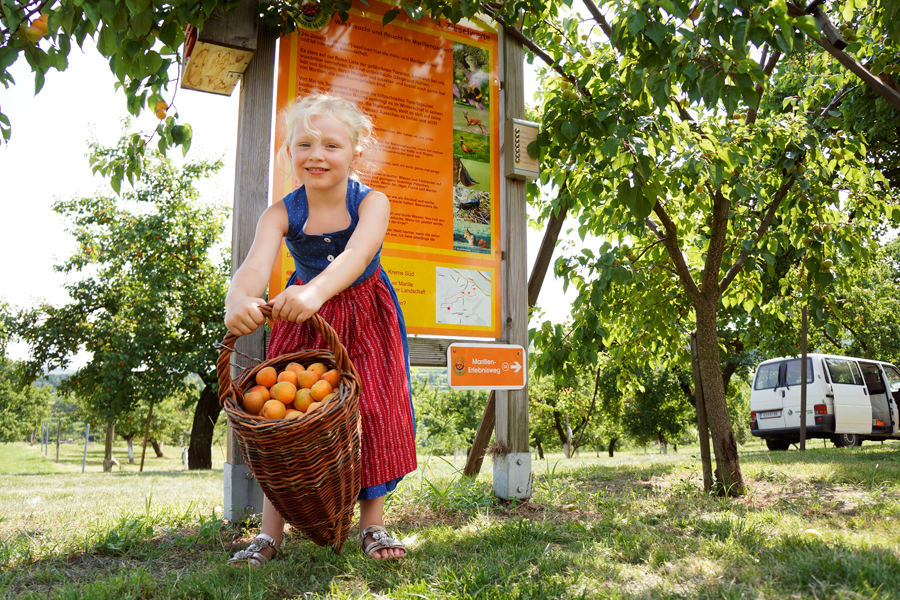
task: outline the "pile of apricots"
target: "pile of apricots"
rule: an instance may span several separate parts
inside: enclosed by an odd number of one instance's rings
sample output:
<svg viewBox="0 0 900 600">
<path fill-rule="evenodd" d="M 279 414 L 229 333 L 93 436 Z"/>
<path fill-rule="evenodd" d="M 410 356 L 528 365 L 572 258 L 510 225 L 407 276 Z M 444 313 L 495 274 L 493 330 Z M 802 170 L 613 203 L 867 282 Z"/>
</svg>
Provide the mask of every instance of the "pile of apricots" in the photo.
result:
<svg viewBox="0 0 900 600">
<path fill-rule="evenodd" d="M 337 369 L 330 369 L 322 363 L 313 363 L 308 368 L 298 363 L 290 363 L 280 373 L 273 367 L 265 367 L 256 374 L 255 380 L 257 385 L 253 387 L 244 394 L 243 407 L 246 412 L 268 419 L 296 419 L 317 409 L 329 402 L 335 395 L 341 376 Z"/>
</svg>

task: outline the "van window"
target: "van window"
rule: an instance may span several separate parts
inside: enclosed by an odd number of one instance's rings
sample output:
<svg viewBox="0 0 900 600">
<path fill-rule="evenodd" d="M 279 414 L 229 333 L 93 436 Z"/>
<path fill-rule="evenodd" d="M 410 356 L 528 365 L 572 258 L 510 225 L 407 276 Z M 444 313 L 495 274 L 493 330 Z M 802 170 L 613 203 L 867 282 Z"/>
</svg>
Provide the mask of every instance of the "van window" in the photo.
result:
<svg viewBox="0 0 900 600">
<path fill-rule="evenodd" d="M 854 361 L 840 359 L 828 358 L 825 361 L 827 366 L 833 383 L 838 384 L 863 385 L 863 381 L 857 365 Z"/>
<path fill-rule="evenodd" d="M 793 359 L 787 361 L 786 379 L 785 382 L 788 386 L 799 385 L 801 381 L 801 359 Z M 811 358 L 807 358 L 807 383 L 814 383 L 813 367 Z"/>
<path fill-rule="evenodd" d="M 900 391 L 900 372 L 895 367 L 891 366 L 884 366 L 884 369 L 889 381 L 892 392 Z"/>
<path fill-rule="evenodd" d="M 779 368 L 782 363 L 780 361 L 759 366 L 757 373 L 754 389 L 759 390 L 776 388 L 778 386 Z"/>
</svg>

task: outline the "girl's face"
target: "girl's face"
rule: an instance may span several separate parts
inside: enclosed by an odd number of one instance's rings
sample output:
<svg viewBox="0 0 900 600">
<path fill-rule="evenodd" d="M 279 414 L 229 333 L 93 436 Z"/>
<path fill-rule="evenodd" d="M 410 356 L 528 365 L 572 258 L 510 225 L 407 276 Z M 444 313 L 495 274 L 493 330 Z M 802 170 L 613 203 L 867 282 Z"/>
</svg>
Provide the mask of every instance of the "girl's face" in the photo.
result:
<svg viewBox="0 0 900 600">
<path fill-rule="evenodd" d="M 294 130 L 289 148 L 292 168 L 300 181 L 308 190 L 329 191 L 341 186 L 345 187 L 351 168 L 358 156 L 351 139 L 349 129 L 345 123 L 328 115 L 319 115 L 311 119 L 311 124 L 318 130 L 319 135 L 315 136 L 299 125 Z"/>
</svg>

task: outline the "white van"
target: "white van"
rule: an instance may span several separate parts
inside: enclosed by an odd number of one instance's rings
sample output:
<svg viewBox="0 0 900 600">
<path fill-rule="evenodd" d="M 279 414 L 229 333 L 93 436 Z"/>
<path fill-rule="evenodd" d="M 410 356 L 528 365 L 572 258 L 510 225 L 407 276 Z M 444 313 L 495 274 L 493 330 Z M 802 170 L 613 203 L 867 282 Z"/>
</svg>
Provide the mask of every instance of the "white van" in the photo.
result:
<svg viewBox="0 0 900 600">
<path fill-rule="evenodd" d="M 807 371 L 806 437 L 831 439 L 837 447 L 859 446 L 863 440 L 880 440 L 900 437 L 900 369 L 887 362 L 824 354 L 807 354 Z M 800 424 L 801 358 L 776 358 L 758 364 L 752 383 L 750 404 L 751 414 L 751 433 L 766 440 L 769 450 L 787 450 L 791 444 L 799 442 Z"/>
</svg>

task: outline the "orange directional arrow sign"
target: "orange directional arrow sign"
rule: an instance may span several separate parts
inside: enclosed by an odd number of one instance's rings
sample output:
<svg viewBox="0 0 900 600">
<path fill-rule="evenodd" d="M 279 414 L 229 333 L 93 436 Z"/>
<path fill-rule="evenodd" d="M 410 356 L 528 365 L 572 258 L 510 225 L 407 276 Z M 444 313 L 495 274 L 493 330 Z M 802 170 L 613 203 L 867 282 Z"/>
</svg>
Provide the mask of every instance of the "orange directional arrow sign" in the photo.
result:
<svg viewBox="0 0 900 600">
<path fill-rule="evenodd" d="M 452 389 L 514 390 L 525 387 L 527 372 L 527 354 L 522 346 L 514 345 L 474 343 L 454 343 L 447 348 L 448 362 L 449 384 Z"/>
</svg>

